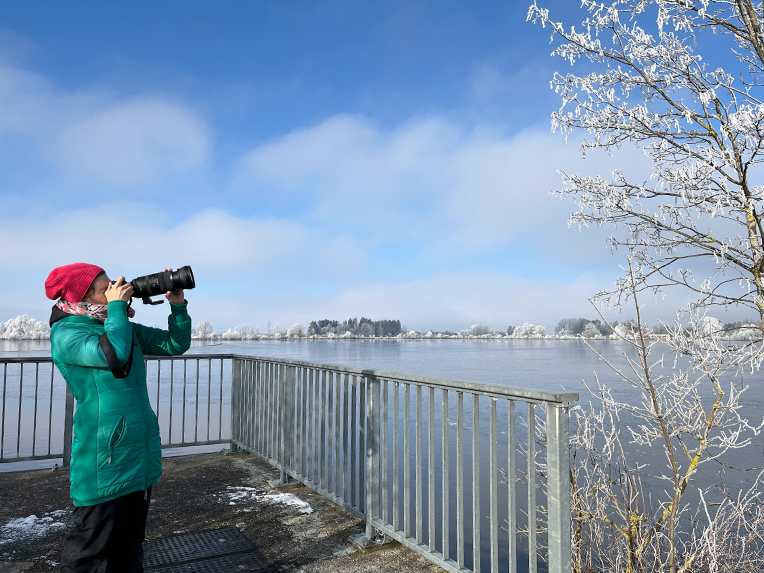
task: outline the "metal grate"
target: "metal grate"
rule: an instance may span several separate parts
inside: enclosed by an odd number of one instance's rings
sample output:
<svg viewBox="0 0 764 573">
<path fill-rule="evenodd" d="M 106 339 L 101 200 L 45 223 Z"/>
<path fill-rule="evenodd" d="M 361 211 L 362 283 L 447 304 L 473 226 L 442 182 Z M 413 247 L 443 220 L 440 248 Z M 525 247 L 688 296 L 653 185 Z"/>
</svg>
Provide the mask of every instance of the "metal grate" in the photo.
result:
<svg viewBox="0 0 764 573">
<path fill-rule="evenodd" d="M 267 572 L 268 568 L 264 566 L 250 541 L 235 527 L 216 530 L 186 534 L 149 541 L 144 544 L 144 569 L 153 573 L 196 573 Z"/>
<path fill-rule="evenodd" d="M 248 553 L 211 558 L 187 563 L 166 565 L 157 568 L 145 569 L 148 573 L 268 573 L 270 570 L 263 564 L 258 556 L 253 552 Z"/>
<path fill-rule="evenodd" d="M 172 564 L 246 551 L 254 550 L 253 546 L 237 528 L 227 528 L 223 529 L 185 534 L 153 540 L 145 543 L 144 548 L 144 568 L 152 568 L 168 564 Z"/>
</svg>

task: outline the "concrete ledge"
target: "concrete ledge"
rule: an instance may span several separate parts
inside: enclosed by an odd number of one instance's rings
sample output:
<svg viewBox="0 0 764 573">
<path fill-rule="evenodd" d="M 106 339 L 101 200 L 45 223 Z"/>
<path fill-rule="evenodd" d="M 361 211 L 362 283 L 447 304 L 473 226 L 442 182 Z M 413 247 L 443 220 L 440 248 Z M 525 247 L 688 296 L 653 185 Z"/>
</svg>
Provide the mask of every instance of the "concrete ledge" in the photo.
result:
<svg viewBox="0 0 764 573">
<path fill-rule="evenodd" d="M 269 479 L 268 483 L 273 489 L 288 490 L 302 487 L 305 485 L 300 482 L 289 477 L 286 481 L 281 481 L 281 479 L 271 481 Z"/>
<path fill-rule="evenodd" d="M 394 542 L 384 534 L 371 539 L 368 538 L 365 533 L 350 536 L 349 540 L 359 548 L 363 550 L 372 550 Z"/>
</svg>

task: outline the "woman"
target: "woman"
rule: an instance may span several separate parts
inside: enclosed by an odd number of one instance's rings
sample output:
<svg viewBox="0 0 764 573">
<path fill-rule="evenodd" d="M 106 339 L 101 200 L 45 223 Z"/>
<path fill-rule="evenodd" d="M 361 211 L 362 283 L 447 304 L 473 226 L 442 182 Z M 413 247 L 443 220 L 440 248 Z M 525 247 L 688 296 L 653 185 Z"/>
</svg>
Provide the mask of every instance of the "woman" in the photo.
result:
<svg viewBox="0 0 764 573">
<path fill-rule="evenodd" d="M 77 263 L 53 269 L 45 283 L 47 296 L 57 301 L 51 316 L 51 349 L 53 361 L 63 376 L 77 401 L 73 430 L 70 482 L 70 493 L 75 507 L 73 515 L 74 526 L 65 539 L 60 570 L 66 573 L 94 573 L 102 561 L 107 560 L 107 572 L 134 573 L 143 571 L 143 543 L 152 487 L 161 475 L 161 446 L 158 423 L 148 398 L 144 354 L 170 356 L 183 354 L 191 344 L 191 321 L 182 289 L 166 293 L 171 309 L 167 331 L 129 322 L 135 312 L 128 306 L 134 288 L 121 277 L 113 285 L 103 269 L 95 265 Z"/>
</svg>

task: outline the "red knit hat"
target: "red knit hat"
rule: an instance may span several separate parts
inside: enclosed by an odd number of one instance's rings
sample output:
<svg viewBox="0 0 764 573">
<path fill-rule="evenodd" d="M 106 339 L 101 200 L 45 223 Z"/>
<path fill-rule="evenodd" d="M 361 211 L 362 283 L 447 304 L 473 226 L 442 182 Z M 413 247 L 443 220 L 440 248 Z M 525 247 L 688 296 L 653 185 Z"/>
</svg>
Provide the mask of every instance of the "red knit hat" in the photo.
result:
<svg viewBox="0 0 764 573">
<path fill-rule="evenodd" d="M 45 282 L 46 293 L 47 297 L 53 300 L 60 298 L 72 303 L 78 303 L 82 300 L 96 276 L 105 270 L 100 267 L 85 263 L 75 263 L 56 268 L 51 272 Z"/>
</svg>

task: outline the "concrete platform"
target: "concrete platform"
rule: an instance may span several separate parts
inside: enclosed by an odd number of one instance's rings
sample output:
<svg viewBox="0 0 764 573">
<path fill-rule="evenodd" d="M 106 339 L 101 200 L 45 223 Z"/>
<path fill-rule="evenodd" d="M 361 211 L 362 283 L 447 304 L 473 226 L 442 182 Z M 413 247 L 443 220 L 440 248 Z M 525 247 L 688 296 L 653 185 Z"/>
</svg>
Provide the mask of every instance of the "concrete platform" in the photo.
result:
<svg viewBox="0 0 764 573">
<path fill-rule="evenodd" d="M 272 571 L 321 572 L 417 572 L 442 570 L 397 543 L 390 543 L 371 550 L 362 550 L 349 541 L 349 536 L 363 532 L 364 523 L 359 519 L 300 484 L 285 491 L 272 489 L 268 482 L 278 480 L 278 471 L 248 454 L 230 454 L 216 453 L 163 458 L 164 475 L 154 489 L 147 530 L 147 539 L 158 539 L 181 533 L 197 532 L 233 526 L 239 529 L 254 545 Z M 71 526 L 68 472 L 33 471 L 0 474 L 0 570 L 4 573 L 29 573 L 58 571 L 60 550 L 67 529 Z"/>
</svg>

